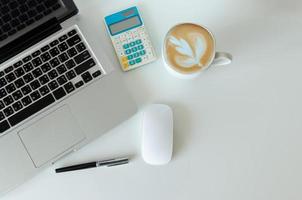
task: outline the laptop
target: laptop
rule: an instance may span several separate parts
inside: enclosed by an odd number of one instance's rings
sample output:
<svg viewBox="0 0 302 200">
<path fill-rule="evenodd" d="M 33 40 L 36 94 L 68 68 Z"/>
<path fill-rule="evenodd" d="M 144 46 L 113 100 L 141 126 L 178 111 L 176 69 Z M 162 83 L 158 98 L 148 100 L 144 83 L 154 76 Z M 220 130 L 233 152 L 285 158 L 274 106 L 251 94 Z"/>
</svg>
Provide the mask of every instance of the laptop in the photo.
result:
<svg viewBox="0 0 302 200">
<path fill-rule="evenodd" d="M 0 194 L 5 193 L 32 177 L 41 170 L 66 155 L 81 147 L 130 117 L 136 112 L 136 106 L 122 83 L 117 71 L 110 66 L 105 65 L 96 55 L 78 26 L 73 24 L 74 16 L 78 13 L 78 9 L 72 0 L 0 0 L 0 148 Z M 67 26 L 69 20 L 72 24 Z"/>
</svg>

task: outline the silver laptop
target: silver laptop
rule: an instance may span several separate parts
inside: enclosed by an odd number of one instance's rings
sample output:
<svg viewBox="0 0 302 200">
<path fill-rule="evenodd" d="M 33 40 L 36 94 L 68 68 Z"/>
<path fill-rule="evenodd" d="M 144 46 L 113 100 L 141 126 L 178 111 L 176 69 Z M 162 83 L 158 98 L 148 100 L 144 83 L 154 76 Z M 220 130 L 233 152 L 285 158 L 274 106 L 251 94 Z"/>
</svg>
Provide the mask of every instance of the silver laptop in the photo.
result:
<svg viewBox="0 0 302 200">
<path fill-rule="evenodd" d="M 0 0 L 0 147 L 0 194 L 7 192 L 27 180 L 43 168 L 48 166 L 65 155 L 81 147 L 131 116 L 136 112 L 136 107 L 124 87 L 117 73 L 102 64 L 91 48 L 77 25 L 63 27 L 78 11 L 72 0 Z"/>
</svg>

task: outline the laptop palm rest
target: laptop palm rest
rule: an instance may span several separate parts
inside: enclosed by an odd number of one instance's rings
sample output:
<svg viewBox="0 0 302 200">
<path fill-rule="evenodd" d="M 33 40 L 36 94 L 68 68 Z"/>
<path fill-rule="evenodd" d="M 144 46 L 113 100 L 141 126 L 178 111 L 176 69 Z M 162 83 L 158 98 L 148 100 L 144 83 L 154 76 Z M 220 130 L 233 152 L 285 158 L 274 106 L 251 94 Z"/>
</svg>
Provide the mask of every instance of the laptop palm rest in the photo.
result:
<svg viewBox="0 0 302 200">
<path fill-rule="evenodd" d="M 74 146 L 84 140 L 85 136 L 80 128 L 77 123 L 70 110 L 68 106 L 63 106 L 50 114 L 44 117 L 30 126 L 23 130 L 18 133 L 26 149 L 34 164 L 37 168 L 41 166 L 51 160 L 69 151 Z"/>
</svg>

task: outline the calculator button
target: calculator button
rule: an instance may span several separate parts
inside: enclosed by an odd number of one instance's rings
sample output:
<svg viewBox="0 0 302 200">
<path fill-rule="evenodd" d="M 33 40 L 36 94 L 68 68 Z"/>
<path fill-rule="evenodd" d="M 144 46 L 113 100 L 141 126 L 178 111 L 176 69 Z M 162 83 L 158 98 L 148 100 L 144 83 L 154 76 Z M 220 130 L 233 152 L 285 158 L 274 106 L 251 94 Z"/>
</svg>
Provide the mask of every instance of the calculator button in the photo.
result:
<svg viewBox="0 0 302 200">
<path fill-rule="evenodd" d="M 146 52 L 147 51 L 143 50 L 141 51 L 140 52 L 141 57 L 142 56 L 146 54 Z"/>
<path fill-rule="evenodd" d="M 132 55 L 130 55 L 127 57 L 129 61 L 130 60 L 133 59 L 134 56 Z"/>
<path fill-rule="evenodd" d="M 133 61 L 132 59 L 129 63 L 130 65 L 134 65 L 135 63 L 134 59 Z"/>
<path fill-rule="evenodd" d="M 143 45 L 139 45 L 137 48 L 139 49 L 137 50 L 141 50 L 145 48 L 144 47 Z"/>
<path fill-rule="evenodd" d="M 140 58 L 138 58 L 134 61 L 137 63 L 143 62 L 142 61 L 142 59 Z"/>
<path fill-rule="evenodd" d="M 125 56 L 121 58 L 122 62 L 124 62 L 128 61 L 127 56 L 126 58 Z"/>
<path fill-rule="evenodd" d="M 128 49 L 130 47 L 129 44 L 124 44 L 123 47 L 124 49 Z"/>
<path fill-rule="evenodd" d="M 131 49 L 127 49 L 125 52 L 126 55 L 129 55 L 131 53 Z"/>
<path fill-rule="evenodd" d="M 140 56 L 140 54 L 138 53 L 136 53 L 132 55 L 134 56 L 132 57 L 136 58 Z"/>
<path fill-rule="evenodd" d="M 124 62 L 123 64 L 122 62 L 123 69 L 128 69 L 129 65 L 128 62 Z"/>
<path fill-rule="evenodd" d="M 135 42 L 131 42 L 130 45 L 130 47 L 132 47 L 136 45 L 136 43 Z"/>
<path fill-rule="evenodd" d="M 141 44 L 142 43 L 142 39 L 141 41 L 140 39 L 136 41 L 136 44 Z"/>
<path fill-rule="evenodd" d="M 137 47 L 133 47 L 131 50 L 133 51 L 131 52 L 136 52 L 138 50 Z"/>
</svg>

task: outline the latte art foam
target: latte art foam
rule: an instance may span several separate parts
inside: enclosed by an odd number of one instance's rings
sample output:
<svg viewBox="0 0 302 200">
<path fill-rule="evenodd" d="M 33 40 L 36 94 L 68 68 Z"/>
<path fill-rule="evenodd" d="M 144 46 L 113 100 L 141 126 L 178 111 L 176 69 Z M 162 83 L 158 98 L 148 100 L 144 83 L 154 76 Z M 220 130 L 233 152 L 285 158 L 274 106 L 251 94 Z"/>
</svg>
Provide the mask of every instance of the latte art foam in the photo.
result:
<svg viewBox="0 0 302 200">
<path fill-rule="evenodd" d="M 169 32 L 165 41 L 165 56 L 168 64 L 176 70 L 182 73 L 193 73 L 202 69 L 208 66 L 212 60 L 214 55 L 214 40 L 211 34 L 207 30 L 200 26 L 193 24 L 181 24 L 176 26 L 171 30 Z"/>
</svg>

